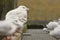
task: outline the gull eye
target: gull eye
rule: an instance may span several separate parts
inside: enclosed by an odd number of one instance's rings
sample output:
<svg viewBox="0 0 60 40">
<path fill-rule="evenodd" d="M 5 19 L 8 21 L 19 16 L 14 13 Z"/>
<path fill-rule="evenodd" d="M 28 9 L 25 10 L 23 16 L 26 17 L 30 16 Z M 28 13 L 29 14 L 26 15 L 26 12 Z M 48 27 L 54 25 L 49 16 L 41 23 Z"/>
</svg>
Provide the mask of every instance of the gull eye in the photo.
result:
<svg viewBox="0 0 60 40">
<path fill-rule="evenodd" d="M 24 6 L 23 8 L 25 8 Z"/>
</svg>

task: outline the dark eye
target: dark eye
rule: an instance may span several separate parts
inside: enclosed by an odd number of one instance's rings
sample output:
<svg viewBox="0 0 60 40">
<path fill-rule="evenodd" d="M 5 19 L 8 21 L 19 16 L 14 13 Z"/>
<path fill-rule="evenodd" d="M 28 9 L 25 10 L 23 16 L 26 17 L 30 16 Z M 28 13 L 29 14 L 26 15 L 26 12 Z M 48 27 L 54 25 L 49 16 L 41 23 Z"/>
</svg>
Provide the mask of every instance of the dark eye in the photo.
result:
<svg viewBox="0 0 60 40">
<path fill-rule="evenodd" d="M 25 8 L 24 6 L 23 8 Z"/>
</svg>

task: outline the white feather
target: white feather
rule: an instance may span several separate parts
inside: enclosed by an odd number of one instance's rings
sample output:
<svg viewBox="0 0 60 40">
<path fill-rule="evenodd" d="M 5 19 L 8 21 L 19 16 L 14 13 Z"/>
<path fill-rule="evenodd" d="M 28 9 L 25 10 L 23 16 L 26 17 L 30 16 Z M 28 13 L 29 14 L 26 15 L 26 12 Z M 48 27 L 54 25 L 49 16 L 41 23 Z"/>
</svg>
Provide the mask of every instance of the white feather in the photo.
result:
<svg viewBox="0 0 60 40">
<path fill-rule="evenodd" d="M 3 35 L 10 35 L 14 33 L 16 31 L 17 27 L 17 26 L 12 23 L 11 23 L 7 21 L 0 21 L 0 34 Z"/>
<path fill-rule="evenodd" d="M 27 12 L 28 8 L 25 6 L 19 6 L 19 7 L 15 9 L 8 12 L 6 16 L 6 20 L 13 21 L 14 21 L 14 23 L 18 25 L 22 25 L 25 24 L 27 21 Z M 21 27 L 21 26 L 17 26 L 20 27 Z M 23 27 L 24 26 L 22 26 L 22 27 Z"/>
<path fill-rule="evenodd" d="M 54 37 L 57 38 L 59 38 L 60 40 L 60 25 L 58 25 L 54 30 L 50 31 L 50 33 L 49 34 Z"/>
<path fill-rule="evenodd" d="M 23 28 L 24 23 L 28 22 L 27 21 L 27 12 L 28 8 L 25 6 L 19 6 L 19 7 L 10 11 L 6 14 L 6 17 L 4 21 L 0 21 L 0 34 L 3 35 L 10 35 L 14 33 L 17 29 L 18 28 Z"/>
<path fill-rule="evenodd" d="M 47 28 L 52 30 L 57 27 L 58 24 L 59 26 L 58 22 L 49 22 L 47 26 Z"/>
</svg>

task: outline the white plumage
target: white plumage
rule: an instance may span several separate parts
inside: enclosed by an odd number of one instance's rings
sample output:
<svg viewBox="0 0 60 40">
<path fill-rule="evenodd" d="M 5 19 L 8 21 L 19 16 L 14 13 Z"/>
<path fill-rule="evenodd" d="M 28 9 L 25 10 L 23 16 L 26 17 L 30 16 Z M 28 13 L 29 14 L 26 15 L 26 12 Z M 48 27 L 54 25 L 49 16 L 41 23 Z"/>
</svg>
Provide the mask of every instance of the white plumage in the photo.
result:
<svg viewBox="0 0 60 40">
<path fill-rule="evenodd" d="M 52 30 L 57 27 L 58 24 L 59 26 L 58 22 L 50 22 L 46 25 L 48 29 Z"/>
<path fill-rule="evenodd" d="M 0 35 L 10 35 L 14 33 L 16 31 L 17 27 L 17 26 L 12 23 L 9 22 L 5 20 L 4 21 L 0 21 Z"/>
<path fill-rule="evenodd" d="M 54 22 L 56 21 L 52 22 L 50 22 L 45 26 L 48 28 L 44 28 L 43 31 L 48 31 L 49 33 L 52 29 L 53 31 L 55 27 L 56 28 L 58 24 L 58 22 Z"/>
<path fill-rule="evenodd" d="M 54 37 L 58 40 L 60 39 L 60 25 L 58 25 L 54 30 L 50 31 L 50 33 L 49 34 Z"/>
<path fill-rule="evenodd" d="M 27 11 L 30 9 L 25 6 L 19 6 L 19 7 L 15 9 L 8 12 L 6 16 L 6 20 L 9 20 L 14 21 L 15 24 L 20 25 L 20 26 L 17 27 L 21 27 L 21 25 L 25 24 L 27 21 Z"/>
<path fill-rule="evenodd" d="M 43 28 L 43 32 L 48 33 L 49 33 L 50 29 L 49 31 L 48 28 Z"/>
<path fill-rule="evenodd" d="M 25 23 L 26 21 L 27 23 L 27 10 L 30 10 L 25 6 L 19 6 L 19 7 L 15 9 L 8 12 L 6 16 L 6 20 L 14 19 L 12 20 L 16 19 L 20 20 L 20 21 Z"/>
<path fill-rule="evenodd" d="M 50 22 L 47 24 L 47 28 L 45 29 L 45 31 L 51 30 L 49 31 L 49 35 L 50 35 L 54 37 L 58 40 L 60 39 L 60 24 L 59 23 L 60 23 L 60 21 L 58 21 L 56 22 L 56 21 Z M 48 29 L 48 30 L 47 30 Z"/>
<path fill-rule="evenodd" d="M 18 28 L 23 28 L 23 26 L 27 21 L 27 12 L 28 8 L 25 6 L 19 6 L 19 7 L 10 11 L 6 14 L 6 17 L 4 21 L 0 21 L 0 34 L 3 35 L 10 35 L 14 33 L 17 29 Z"/>
</svg>

